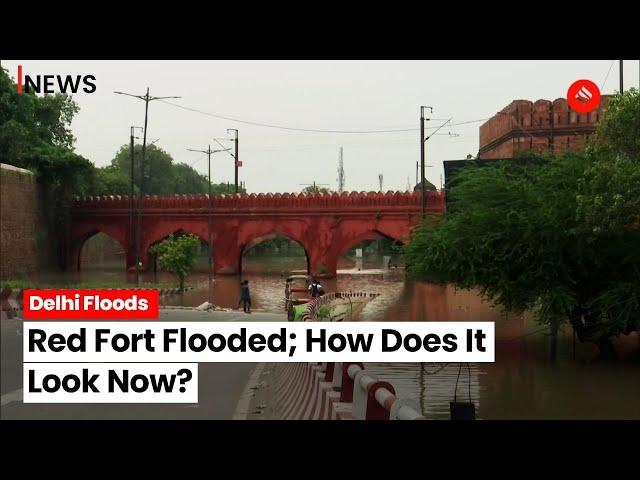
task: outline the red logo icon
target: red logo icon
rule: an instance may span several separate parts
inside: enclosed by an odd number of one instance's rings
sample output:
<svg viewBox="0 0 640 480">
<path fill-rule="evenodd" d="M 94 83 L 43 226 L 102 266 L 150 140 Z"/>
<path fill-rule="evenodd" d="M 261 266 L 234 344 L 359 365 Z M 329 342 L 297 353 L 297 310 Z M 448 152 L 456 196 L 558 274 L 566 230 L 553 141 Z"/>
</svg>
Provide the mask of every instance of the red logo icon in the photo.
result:
<svg viewBox="0 0 640 480">
<path fill-rule="evenodd" d="M 567 94 L 568 105 L 575 111 L 579 113 L 587 113 L 596 109 L 600 105 L 601 94 L 597 85 L 591 81 L 584 78 L 573 83 L 569 88 Z"/>
</svg>

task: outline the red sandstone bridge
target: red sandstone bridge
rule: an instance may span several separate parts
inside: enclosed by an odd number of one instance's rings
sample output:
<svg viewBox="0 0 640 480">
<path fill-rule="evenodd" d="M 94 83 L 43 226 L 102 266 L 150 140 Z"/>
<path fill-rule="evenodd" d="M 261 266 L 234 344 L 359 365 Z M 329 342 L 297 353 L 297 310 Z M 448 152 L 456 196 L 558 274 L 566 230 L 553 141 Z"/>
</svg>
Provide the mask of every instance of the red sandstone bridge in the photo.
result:
<svg viewBox="0 0 640 480">
<path fill-rule="evenodd" d="M 421 209 L 421 196 L 419 192 L 352 192 L 337 194 L 278 194 L 222 195 L 214 197 L 211 211 L 212 239 L 211 246 L 215 274 L 237 274 L 242 272 L 242 254 L 254 245 L 280 234 L 301 244 L 307 254 L 307 269 L 310 274 L 321 276 L 335 276 L 338 260 L 352 247 L 365 240 L 386 237 L 405 243 L 414 227 L 420 223 Z M 90 237 L 101 232 L 115 239 L 126 253 L 127 268 L 135 267 L 135 243 L 130 231 L 129 200 L 127 196 L 77 197 L 71 209 L 71 226 L 67 267 L 80 269 L 80 253 L 83 245 Z M 145 269 L 151 262 L 150 247 L 176 232 L 183 232 L 195 235 L 208 244 L 208 195 L 185 195 L 163 196 L 148 195 L 144 197 L 143 206 L 141 247 L 141 260 Z M 444 193 L 433 191 L 428 193 L 426 201 L 428 214 L 442 214 L 444 210 Z"/>
</svg>

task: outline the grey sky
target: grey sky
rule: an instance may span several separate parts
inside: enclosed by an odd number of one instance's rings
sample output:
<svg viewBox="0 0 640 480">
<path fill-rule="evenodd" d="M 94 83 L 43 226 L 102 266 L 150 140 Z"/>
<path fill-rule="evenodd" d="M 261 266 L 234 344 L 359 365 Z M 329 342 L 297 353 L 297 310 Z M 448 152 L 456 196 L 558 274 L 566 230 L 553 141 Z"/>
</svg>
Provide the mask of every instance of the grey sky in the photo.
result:
<svg viewBox="0 0 640 480">
<path fill-rule="evenodd" d="M 553 99 L 565 96 L 570 83 L 581 78 L 591 79 L 602 88 L 612 61 L 59 61 L 2 61 L 3 66 L 15 77 L 19 62 L 27 74 L 94 74 L 98 90 L 94 94 L 78 93 L 74 97 L 81 109 L 73 123 L 77 151 L 99 166 L 107 165 L 119 147 L 128 142 L 129 125 L 144 125 L 144 104 L 141 100 L 113 94 L 114 90 L 143 94 L 148 85 L 153 96 L 181 95 L 176 103 L 215 114 L 251 121 L 300 128 L 334 130 L 366 130 L 418 128 L 419 104 L 434 107 L 433 117 L 439 119 L 453 118 L 451 123 L 488 118 L 514 99 Z M 338 134 L 294 132 L 241 124 L 184 110 L 158 102 L 151 102 L 149 110 L 148 138 L 170 153 L 175 160 L 191 164 L 200 172 L 206 173 L 206 159 L 199 153 L 187 152 L 187 148 L 205 149 L 213 137 L 225 137 L 227 128 L 238 128 L 240 136 L 240 176 L 250 192 L 299 191 L 302 183 L 325 183 L 336 190 L 339 146 L 343 146 L 347 190 L 378 190 L 378 173 L 384 174 L 384 189 L 403 190 L 415 181 L 415 164 L 419 159 L 419 131 L 379 134 Z M 478 129 L 482 121 L 459 126 L 445 127 L 439 131 L 457 133 L 458 137 L 438 135 L 427 141 L 427 179 L 439 186 L 443 160 L 463 158 L 478 151 Z M 233 181 L 233 160 L 227 153 L 218 153 L 212 161 L 213 181 Z M 625 87 L 638 86 L 638 61 L 625 61 Z M 618 61 L 615 61 L 602 92 L 613 93 L 619 86 Z M 426 126 L 437 127 L 442 121 L 432 120 Z"/>
</svg>

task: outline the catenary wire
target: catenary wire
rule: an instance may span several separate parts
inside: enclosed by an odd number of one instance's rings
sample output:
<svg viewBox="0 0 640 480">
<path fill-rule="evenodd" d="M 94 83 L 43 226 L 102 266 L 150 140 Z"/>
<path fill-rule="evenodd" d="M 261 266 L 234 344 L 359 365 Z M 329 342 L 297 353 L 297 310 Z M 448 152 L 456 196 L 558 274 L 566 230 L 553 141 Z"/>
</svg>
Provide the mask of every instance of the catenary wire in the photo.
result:
<svg viewBox="0 0 640 480">
<path fill-rule="evenodd" d="M 256 126 L 292 131 L 296 131 L 314 133 L 352 134 L 366 134 L 389 133 L 394 133 L 414 131 L 418 131 L 420 128 L 391 129 L 369 130 L 330 130 L 302 128 L 279 125 L 250 121 L 232 117 L 216 114 L 194 108 L 163 100 L 159 100 L 159 102 L 185 110 L 220 119 Z M 471 120 L 457 123 L 449 124 L 449 126 L 453 126 L 479 122 L 487 120 L 489 118 L 481 118 L 483 119 Z M 429 127 L 433 129 L 438 127 Z"/>
</svg>

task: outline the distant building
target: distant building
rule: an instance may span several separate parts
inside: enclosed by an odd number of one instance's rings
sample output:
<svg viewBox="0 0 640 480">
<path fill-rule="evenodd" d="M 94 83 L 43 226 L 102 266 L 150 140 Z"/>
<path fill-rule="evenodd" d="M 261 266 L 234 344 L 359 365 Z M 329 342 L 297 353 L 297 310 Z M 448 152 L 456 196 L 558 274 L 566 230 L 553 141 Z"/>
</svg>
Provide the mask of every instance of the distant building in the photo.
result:
<svg viewBox="0 0 640 480">
<path fill-rule="evenodd" d="M 435 190 L 437 190 L 437 187 L 425 178 L 424 180 L 425 182 L 425 191 L 427 192 Z M 421 182 L 419 182 L 414 188 L 414 192 L 421 192 L 422 186 Z"/>
<path fill-rule="evenodd" d="M 549 151 L 556 153 L 581 150 L 594 132 L 607 107 L 609 96 L 603 95 L 598 109 L 586 114 L 577 113 L 568 107 L 566 98 L 558 98 L 552 102 L 548 100 L 538 100 L 534 102 L 526 100 L 515 100 L 502 110 L 480 126 L 480 142 L 479 159 L 515 158 L 519 152 L 529 150 L 538 153 Z"/>
<path fill-rule="evenodd" d="M 460 169 L 469 165 L 488 166 L 504 160 L 513 161 L 523 164 L 527 164 L 531 161 L 526 158 L 517 159 L 509 158 L 502 158 L 480 159 L 468 158 L 464 160 L 447 160 L 443 161 L 444 179 L 444 189 L 446 190 L 451 187 L 453 181 L 457 173 Z"/>
</svg>

